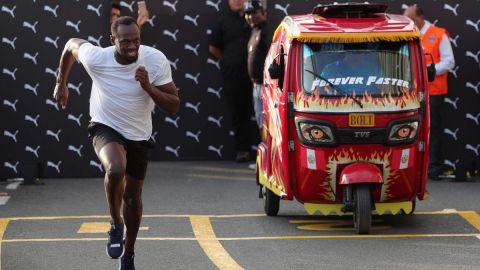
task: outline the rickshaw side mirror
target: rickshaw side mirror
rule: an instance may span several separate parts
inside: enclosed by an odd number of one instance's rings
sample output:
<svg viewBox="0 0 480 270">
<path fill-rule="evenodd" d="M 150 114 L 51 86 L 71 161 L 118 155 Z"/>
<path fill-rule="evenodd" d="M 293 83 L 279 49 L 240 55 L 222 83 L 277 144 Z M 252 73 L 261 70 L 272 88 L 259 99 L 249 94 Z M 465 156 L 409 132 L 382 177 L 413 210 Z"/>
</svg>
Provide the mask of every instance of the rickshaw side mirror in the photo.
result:
<svg viewBox="0 0 480 270">
<path fill-rule="evenodd" d="M 435 64 L 433 60 L 433 56 L 429 53 L 425 54 L 428 55 L 431 59 L 432 64 L 428 65 L 427 70 L 428 81 L 431 82 L 433 82 L 435 78 L 436 74 Z"/>
<path fill-rule="evenodd" d="M 271 79 L 279 79 L 280 77 L 280 65 L 275 61 L 273 61 L 270 65 L 268 69 L 269 74 Z"/>
</svg>

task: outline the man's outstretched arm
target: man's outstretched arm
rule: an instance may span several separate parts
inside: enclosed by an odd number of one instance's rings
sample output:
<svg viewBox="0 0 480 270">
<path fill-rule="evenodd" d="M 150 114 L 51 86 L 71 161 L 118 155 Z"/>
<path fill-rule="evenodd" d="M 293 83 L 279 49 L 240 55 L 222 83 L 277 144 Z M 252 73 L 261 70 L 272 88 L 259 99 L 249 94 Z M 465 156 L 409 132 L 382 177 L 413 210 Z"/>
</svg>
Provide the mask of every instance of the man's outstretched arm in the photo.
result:
<svg viewBox="0 0 480 270">
<path fill-rule="evenodd" d="M 60 59 L 59 68 L 59 72 L 56 81 L 53 97 L 62 108 L 65 109 L 67 104 L 69 94 L 67 84 L 68 78 L 71 68 L 73 64 L 78 58 L 78 50 L 81 44 L 88 42 L 82 39 L 72 38 L 66 43 Z"/>
</svg>

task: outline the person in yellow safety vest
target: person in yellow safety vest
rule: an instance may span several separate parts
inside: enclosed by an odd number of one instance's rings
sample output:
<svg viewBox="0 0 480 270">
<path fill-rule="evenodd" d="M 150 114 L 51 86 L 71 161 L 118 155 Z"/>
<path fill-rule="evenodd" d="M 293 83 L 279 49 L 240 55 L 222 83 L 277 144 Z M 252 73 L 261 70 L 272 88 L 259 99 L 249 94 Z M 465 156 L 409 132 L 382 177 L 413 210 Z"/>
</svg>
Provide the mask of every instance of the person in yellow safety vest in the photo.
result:
<svg viewBox="0 0 480 270">
<path fill-rule="evenodd" d="M 438 176 L 442 173 L 442 166 L 443 162 L 441 138 L 443 129 L 442 124 L 445 118 L 443 109 L 445 96 L 448 92 L 447 81 L 447 77 L 448 71 L 455 67 L 455 61 L 449 37 L 449 33 L 444 29 L 436 26 L 425 20 L 423 9 L 416 5 L 409 6 L 405 11 L 404 15 L 412 19 L 422 34 L 422 43 L 425 53 L 432 55 L 426 55 L 426 61 L 429 65 L 432 61 L 432 57 L 435 64 L 436 76 L 434 81 L 428 83 L 428 90 L 430 97 L 430 158 L 428 174 L 429 178 L 433 180 L 439 180 Z"/>
</svg>

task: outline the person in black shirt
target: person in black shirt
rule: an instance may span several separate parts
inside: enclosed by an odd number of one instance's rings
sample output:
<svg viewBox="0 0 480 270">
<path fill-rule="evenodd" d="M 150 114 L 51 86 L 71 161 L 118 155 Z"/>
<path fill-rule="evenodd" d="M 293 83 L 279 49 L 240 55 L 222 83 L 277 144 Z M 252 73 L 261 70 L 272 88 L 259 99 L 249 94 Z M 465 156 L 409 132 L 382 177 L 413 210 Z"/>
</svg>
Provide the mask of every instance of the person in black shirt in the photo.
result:
<svg viewBox="0 0 480 270">
<path fill-rule="evenodd" d="M 268 42 L 266 34 L 267 30 L 267 22 L 266 13 L 260 0 L 248 0 L 245 4 L 245 18 L 248 24 L 251 26 L 252 30 L 247 46 L 248 56 L 247 61 L 248 73 L 253 85 L 253 101 L 256 121 L 259 128 L 261 130 L 263 122 L 263 106 L 262 93 L 263 75 L 264 63 L 268 50 Z"/>
<path fill-rule="evenodd" d="M 237 151 L 236 162 L 248 162 L 250 159 L 250 153 L 251 145 L 256 143 L 254 135 L 256 134 L 253 122 L 250 119 L 253 114 L 252 97 L 252 84 L 247 71 L 247 44 L 251 31 L 243 16 L 244 0 L 228 0 L 228 9 L 223 12 L 215 26 L 213 27 L 209 47 L 209 51 L 213 56 L 221 61 L 221 70 L 223 81 L 223 87 L 228 108 L 230 112 L 233 130 L 235 134 L 235 150 Z"/>
</svg>

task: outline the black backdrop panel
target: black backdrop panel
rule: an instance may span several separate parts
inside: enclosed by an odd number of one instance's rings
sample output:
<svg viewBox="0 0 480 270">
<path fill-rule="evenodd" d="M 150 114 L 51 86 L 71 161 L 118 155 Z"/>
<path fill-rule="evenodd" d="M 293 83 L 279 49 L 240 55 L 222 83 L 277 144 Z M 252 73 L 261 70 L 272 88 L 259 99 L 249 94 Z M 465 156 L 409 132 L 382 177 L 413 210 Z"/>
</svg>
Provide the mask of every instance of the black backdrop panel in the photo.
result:
<svg viewBox="0 0 480 270">
<path fill-rule="evenodd" d="M 102 172 L 87 136 L 86 128 L 89 120 L 88 101 L 92 82 L 80 65 L 74 65 L 69 79 L 70 99 L 66 110 L 59 109 L 53 102 L 52 95 L 59 57 L 66 41 L 72 37 L 82 38 L 105 47 L 109 45 L 109 20 L 110 1 L 80 0 L 28 0 L 22 1 L 2 0 L 0 16 L 1 34 L 0 52 L 3 57 L 0 66 L 0 124 L 0 178 L 22 177 L 39 166 L 41 177 L 77 177 L 100 176 Z M 147 1 L 151 19 L 142 28 L 142 42 L 147 45 L 154 46 L 163 51 L 172 64 L 173 78 L 180 91 L 181 107 L 179 114 L 169 118 L 157 108 L 153 117 L 154 135 L 156 147 L 152 152 L 151 160 L 220 160 L 233 158 L 233 138 L 222 95 L 221 82 L 218 64 L 208 53 L 208 43 L 210 28 L 218 16 L 219 9 L 226 8 L 226 0 L 206 1 L 176 0 Z M 470 167 L 477 161 L 480 149 L 479 66 L 479 1 L 448 1 L 432 0 L 421 2 L 429 19 L 438 25 L 448 29 L 454 41 L 456 66 L 449 76 L 450 91 L 446 108 L 448 119 L 444 136 L 445 144 L 446 163 L 451 163 L 455 166 Z M 268 1 L 268 13 L 271 32 L 286 14 L 297 14 L 310 12 L 314 5 L 330 1 L 289 0 Z M 124 15 L 136 15 L 136 5 L 133 1 L 121 1 Z M 383 1 L 389 4 L 391 13 L 402 12 L 403 5 L 413 1 Z"/>
</svg>

